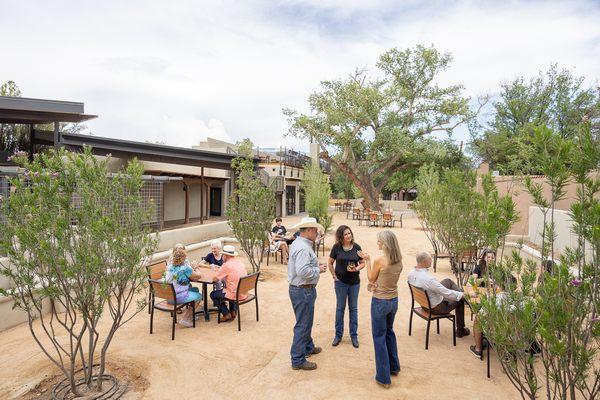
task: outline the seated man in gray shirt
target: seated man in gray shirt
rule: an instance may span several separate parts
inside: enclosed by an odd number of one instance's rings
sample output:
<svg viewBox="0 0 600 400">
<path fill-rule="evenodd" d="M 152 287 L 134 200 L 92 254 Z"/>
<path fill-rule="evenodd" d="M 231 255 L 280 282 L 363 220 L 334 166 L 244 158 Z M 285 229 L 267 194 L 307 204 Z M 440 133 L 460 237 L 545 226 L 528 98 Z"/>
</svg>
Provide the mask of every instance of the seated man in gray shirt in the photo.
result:
<svg viewBox="0 0 600 400">
<path fill-rule="evenodd" d="M 465 327 L 464 316 L 464 302 L 463 293 L 458 286 L 453 280 L 447 278 L 439 282 L 434 276 L 429 273 L 428 269 L 431 265 L 432 261 L 431 256 L 426 252 L 419 252 L 416 257 L 417 265 L 408 275 L 408 283 L 419 288 L 427 291 L 432 308 L 431 311 L 435 314 L 445 314 L 455 310 L 457 327 L 456 336 L 461 337 L 470 335 L 470 330 Z"/>
<path fill-rule="evenodd" d="M 289 296 L 292 304 L 296 319 L 294 330 L 293 342 L 291 348 L 291 358 L 292 368 L 298 370 L 313 370 L 317 368 L 317 364 L 306 360 L 310 355 L 321 353 L 321 348 L 315 346 L 311 335 L 314 316 L 314 306 L 316 298 L 316 286 L 321 274 L 328 268 L 323 264 L 319 265 L 317 256 L 312 247 L 317 237 L 319 229 L 323 230 L 322 226 L 316 222 L 316 218 L 304 217 L 301 222 L 292 228 L 299 229 L 300 234 L 290 247 L 288 266 Z"/>
</svg>

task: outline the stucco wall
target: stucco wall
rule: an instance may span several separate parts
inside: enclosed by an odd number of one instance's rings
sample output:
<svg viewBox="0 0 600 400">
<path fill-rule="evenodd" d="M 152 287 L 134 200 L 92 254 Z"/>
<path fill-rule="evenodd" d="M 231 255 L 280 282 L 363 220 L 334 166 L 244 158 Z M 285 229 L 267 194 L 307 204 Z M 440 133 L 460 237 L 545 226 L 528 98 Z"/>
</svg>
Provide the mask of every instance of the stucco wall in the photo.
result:
<svg viewBox="0 0 600 400">
<path fill-rule="evenodd" d="M 511 234 L 520 235 L 527 235 L 529 230 L 529 211 L 530 207 L 534 206 L 532 198 L 524 187 L 522 178 L 507 176 L 500 176 L 494 178 L 495 183 L 501 196 L 510 193 L 515 203 L 516 209 L 519 212 L 520 220 L 514 224 L 510 232 Z M 566 186 L 566 194 L 565 198 L 557 202 L 555 208 L 561 210 L 569 210 L 571 204 L 576 200 L 577 187 L 574 183 Z M 534 182 L 542 184 L 544 196 L 550 197 L 550 188 L 546 181 L 545 177 L 541 176 L 532 177 Z"/>
<path fill-rule="evenodd" d="M 556 258 L 562 253 L 567 246 L 573 249 L 577 249 L 577 236 L 573 231 L 573 222 L 567 211 L 555 210 L 554 213 L 555 233 L 554 250 Z M 528 221 L 528 232 L 531 243 L 532 242 L 541 248 L 542 244 L 542 238 L 544 223 L 543 215 L 544 209 L 535 206 L 529 208 Z M 588 252 L 587 256 L 591 258 L 591 246 L 588 244 L 586 248 Z M 550 213 L 548 212 L 548 221 L 550 218 Z"/>
</svg>

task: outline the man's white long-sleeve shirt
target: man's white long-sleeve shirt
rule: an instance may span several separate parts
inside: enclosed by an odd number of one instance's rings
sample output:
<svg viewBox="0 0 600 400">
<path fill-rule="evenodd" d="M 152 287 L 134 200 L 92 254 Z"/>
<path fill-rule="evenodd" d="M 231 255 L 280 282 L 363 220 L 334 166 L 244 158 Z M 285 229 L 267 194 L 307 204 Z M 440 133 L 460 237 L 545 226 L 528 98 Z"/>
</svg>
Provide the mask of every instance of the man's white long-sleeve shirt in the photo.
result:
<svg viewBox="0 0 600 400">
<path fill-rule="evenodd" d="M 432 308 L 441 303 L 444 299 L 452 301 L 459 301 L 463 296 L 463 292 L 451 290 L 443 286 L 434 276 L 429 273 L 428 269 L 424 268 L 415 268 L 408 273 L 408 283 L 414 286 L 418 287 L 427 291 Z"/>
</svg>

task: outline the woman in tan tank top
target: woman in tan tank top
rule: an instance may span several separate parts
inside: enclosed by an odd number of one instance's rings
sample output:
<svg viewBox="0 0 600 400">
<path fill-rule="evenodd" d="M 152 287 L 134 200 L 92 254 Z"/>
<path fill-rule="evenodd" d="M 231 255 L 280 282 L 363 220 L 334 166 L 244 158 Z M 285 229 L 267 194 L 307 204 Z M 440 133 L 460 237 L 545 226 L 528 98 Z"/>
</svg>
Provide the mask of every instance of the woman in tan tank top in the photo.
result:
<svg viewBox="0 0 600 400">
<path fill-rule="evenodd" d="M 365 259 L 366 263 L 369 282 L 369 289 L 373 291 L 371 307 L 371 321 L 376 363 L 376 382 L 386 388 L 391 387 L 391 375 L 398 375 L 400 368 L 396 338 L 393 328 L 394 319 L 398 306 L 398 294 L 397 285 L 402 269 L 401 254 L 396 236 L 393 232 L 386 230 L 378 233 L 377 238 L 378 249 L 384 253 L 375 259 L 372 266 L 369 254 L 362 252 L 361 257 Z"/>
</svg>

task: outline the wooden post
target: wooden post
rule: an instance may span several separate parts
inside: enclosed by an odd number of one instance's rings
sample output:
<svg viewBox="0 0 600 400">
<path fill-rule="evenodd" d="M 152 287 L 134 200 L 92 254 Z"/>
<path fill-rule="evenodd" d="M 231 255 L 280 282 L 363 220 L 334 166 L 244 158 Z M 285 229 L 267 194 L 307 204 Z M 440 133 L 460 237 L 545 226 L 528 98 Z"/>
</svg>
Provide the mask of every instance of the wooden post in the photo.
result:
<svg viewBox="0 0 600 400">
<path fill-rule="evenodd" d="M 164 202 L 165 204 L 164 187 L 165 183 L 161 181 L 160 188 L 160 213 L 159 217 L 160 219 L 159 224 L 161 232 L 164 228 Z"/>
<path fill-rule="evenodd" d="M 33 124 L 29 124 L 29 141 L 30 139 L 29 148 L 29 161 L 31 162 L 33 161 L 34 151 L 34 126 Z"/>
<path fill-rule="evenodd" d="M 54 130 L 53 143 L 55 147 L 60 147 L 62 141 L 60 131 L 60 123 L 57 121 L 55 121 L 54 124 Z"/>
<path fill-rule="evenodd" d="M 187 182 L 184 181 L 183 184 L 183 189 L 185 192 L 185 213 L 184 224 L 188 224 L 189 222 L 189 187 L 187 183 Z"/>
<path fill-rule="evenodd" d="M 201 178 L 200 199 L 200 223 L 203 224 L 204 218 L 204 167 L 201 167 Z"/>
</svg>

